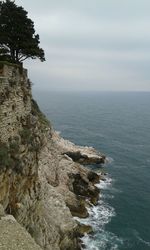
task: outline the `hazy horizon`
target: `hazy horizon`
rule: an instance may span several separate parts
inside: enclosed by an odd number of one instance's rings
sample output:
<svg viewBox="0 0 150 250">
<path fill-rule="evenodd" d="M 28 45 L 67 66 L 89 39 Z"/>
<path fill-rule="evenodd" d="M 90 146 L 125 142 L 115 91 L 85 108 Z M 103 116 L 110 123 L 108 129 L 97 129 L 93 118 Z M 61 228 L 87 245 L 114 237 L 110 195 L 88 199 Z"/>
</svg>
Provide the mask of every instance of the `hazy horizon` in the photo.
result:
<svg viewBox="0 0 150 250">
<path fill-rule="evenodd" d="M 149 17 L 150 3 L 148 0 L 138 1 L 133 0 L 132 2 L 128 0 L 124 1 L 114 0 L 107 1 L 101 0 L 71 0 L 48 0 L 42 1 L 16 0 L 16 5 L 22 5 L 28 12 L 30 18 L 34 21 L 36 33 L 40 34 L 41 47 L 45 50 L 46 62 L 42 63 L 37 60 L 28 60 L 23 65 L 28 68 L 30 78 L 34 85 L 34 89 L 54 91 L 134 91 L 141 91 L 145 92 L 150 91 L 150 75 L 149 71 L 150 53 L 150 34 L 149 30 L 150 24 L 150 15 Z"/>
</svg>

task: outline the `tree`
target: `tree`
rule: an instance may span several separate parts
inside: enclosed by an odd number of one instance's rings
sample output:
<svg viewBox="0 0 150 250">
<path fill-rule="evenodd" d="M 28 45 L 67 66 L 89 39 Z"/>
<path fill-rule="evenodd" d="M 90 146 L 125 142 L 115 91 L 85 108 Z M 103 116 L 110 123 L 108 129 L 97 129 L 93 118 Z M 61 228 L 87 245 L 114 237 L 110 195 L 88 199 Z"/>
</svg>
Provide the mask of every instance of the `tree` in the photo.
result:
<svg viewBox="0 0 150 250">
<path fill-rule="evenodd" d="M 0 1 L 0 58 L 4 58 L 12 62 L 19 63 L 23 61 L 28 58 L 36 59 L 37 58 L 41 60 L 41 61 L 45 61 L 45 58 L 43 49 L 39 47 L 39 43 L 40 43 L 38 34 L 35 34 L 34 24 L 32 20 L 26 16 L 29 14 L 21 6 L 17 6 L 15 3 L 10 0 L 6 0 L 5 2 Z"/>
</svg>

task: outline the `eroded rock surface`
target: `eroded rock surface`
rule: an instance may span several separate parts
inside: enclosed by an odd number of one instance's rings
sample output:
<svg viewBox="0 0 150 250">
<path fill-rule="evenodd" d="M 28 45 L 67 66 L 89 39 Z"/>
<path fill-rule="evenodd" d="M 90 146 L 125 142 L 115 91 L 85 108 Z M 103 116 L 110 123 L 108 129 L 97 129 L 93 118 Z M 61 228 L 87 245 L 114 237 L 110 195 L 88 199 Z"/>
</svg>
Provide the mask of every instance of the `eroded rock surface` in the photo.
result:
<svg viewBox="0 0 150 250">
<path fill-rule="evenodd" d="M 34 240 L 28 232 L 18 223 L 12 215 L 6 215 L 1 205 L 0 206 L 0 249 L 3 250 L 30 250 L 42 250 L 35 242 Z"/>
<path fill-rule="evenodd" d="M 84 165 L 95 164 L 100 164 L 105 163 L 105 155 L 102 154 L 98 152 L 92 147 L 82 146 L 78 146 L 71 142 L 67 140 L 66 140 L 59 136 L 59 135 L 60 134 L 55 132 L 55 140 L 56 140 L 58 145 L 63 149 L 62 152 L 62 153 L 70 158 L 75 162 L 77 162 Z"/>
<path fill-rule="evenodd" d="M 95 173 L 82 166 L 81 163 L 86 164 L 101 163 L 105 160 L 104 156 L 98 153 L 92 148 L 77 146 L 70 142 L 60 137 L 53 129 L 51 125 L 39 109 L 37 104 L 32 98 L 30 86 L 26 71 L 11 65 L 4 65 L 0 72 L 2 75 L 0 89 L 0 94 L 1 98 L 0 103 L 0 202 L 6 214 L 14 216 L 15 220 L 11 220 L 11 224 L 1 218 L 0 223 L 0 244 L 4 244 L 2 250 L 9 249 L 13 250 L 20 249 L 69 250 L 77 250 L 81 249 L 79 237 L 81 234 L 81 228 L 73 216 L 84 218 L 88 216 L 87 206 L 91 203 L 96 204 L 100 193 L 94 184 L 99 182 L 99 176 Z M 14 240 L 10 247 L 5 248 L 4 242 L 7 238 L 3 241 L 3 237 L 5 230 L 9 232 L 10 242 Z M 14 246 L 19 238 L 22 245 Z M 28 245 L 23 243 L 27 236 Z M 3 214 L 0 209 L 0 215 L 3 219 Z M 18 236 L 14 237 L 15 231 Z M 86 228 L 87 232 L 91 228 Z M 22 233 L 22 238 L 19 234 Z"/>
</svg>

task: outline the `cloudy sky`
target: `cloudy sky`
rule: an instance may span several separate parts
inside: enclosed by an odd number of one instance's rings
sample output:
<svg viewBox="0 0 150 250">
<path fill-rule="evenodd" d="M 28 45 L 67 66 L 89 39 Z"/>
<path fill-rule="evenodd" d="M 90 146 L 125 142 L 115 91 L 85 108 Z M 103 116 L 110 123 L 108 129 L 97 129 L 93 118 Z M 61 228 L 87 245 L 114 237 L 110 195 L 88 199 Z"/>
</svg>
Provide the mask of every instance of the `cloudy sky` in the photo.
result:
<svg viewBox="0 0 150 250">
<path fill-rule="evenodd" d="M 22 5 L 28 12 L 30 18 L 34 21 L 36 32 L 40 35 L 41 47 L 45 50 L 46 58 L 46 62 L 42 63 L 37 60 L 30 60 L 24 64 L 29 70 L 29 75 L 36 89 L 55 90 L 72 90 L 76 91 L 80 90 L 107 91 L 127 91 L 131 90 L 142 91 L 150 91 L 150 0 L 37 0 L 16 0 L 16 5 Z"/>
</svg>

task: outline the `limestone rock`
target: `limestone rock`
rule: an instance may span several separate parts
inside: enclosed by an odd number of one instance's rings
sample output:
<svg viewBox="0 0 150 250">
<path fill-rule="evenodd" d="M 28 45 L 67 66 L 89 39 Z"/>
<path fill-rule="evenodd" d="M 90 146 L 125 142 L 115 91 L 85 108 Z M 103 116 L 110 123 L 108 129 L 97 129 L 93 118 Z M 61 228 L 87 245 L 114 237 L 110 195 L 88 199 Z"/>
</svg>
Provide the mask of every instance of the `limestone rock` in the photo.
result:
<svg viewBox="0 0 150 250">
<path fill-rule="evenodd" d="M 26 230 L 18 224 L 12 216 L 7 216 L 0 219 L 0 249 L 3 250 L 42 250 L 35 242 L 34 240 Z"/>
<path fill-rule="evenodd" d="M 53 136 L 54 140 L 58 142 L 57 143 L 61 148 L 63 152 L 63 154 L 67 156 L 73 160 L 74 161 L 83 164 L 87 165 L 92 164 L 100 164 L 105 163 L 105 155 L 102 154 L 96 151 L 93 147 L 89 147 L 85 146 L 86 147 L 80 146 L 78 146 L 67 140 L 64 140 L 64 139 L 60 137 L 59 133 L 55 132 L 54 131 Z"/>
<path fill-rule="evenodd" d="M 95 184 L 99 182 L 99 176 L 95 173 L 82 166 L 81 164 L 100 164 L 105 161 L 105 157 L 94 149 L 90 147 L 80 147 L 60 137 L 53 129 L 50 123 L 41 112 L 37 104 L 32 98 L 31 90 L 26 70 L 20 68 L 16 65 L 3 65 L 0 74 L 2 74 L 0 89 L 0 193 L 0 250 L 30 250 L 34 249 L 55 250 L 77 250 L 81 249 L 81 243 L 79 238 L 83 232 L 89 232 L 90 228 L 79 230 L 78 223 L 72 216 L 84 218 L 88 216 L 87 206 L 91 203 L 96 204 L 99 197 L 99 192 Z"/>
</svg>

